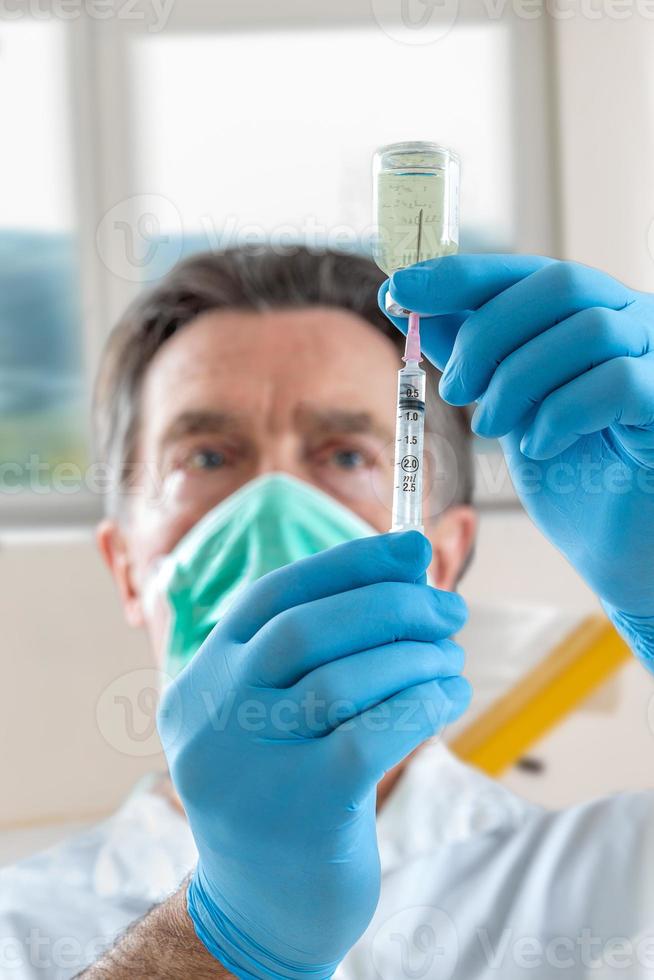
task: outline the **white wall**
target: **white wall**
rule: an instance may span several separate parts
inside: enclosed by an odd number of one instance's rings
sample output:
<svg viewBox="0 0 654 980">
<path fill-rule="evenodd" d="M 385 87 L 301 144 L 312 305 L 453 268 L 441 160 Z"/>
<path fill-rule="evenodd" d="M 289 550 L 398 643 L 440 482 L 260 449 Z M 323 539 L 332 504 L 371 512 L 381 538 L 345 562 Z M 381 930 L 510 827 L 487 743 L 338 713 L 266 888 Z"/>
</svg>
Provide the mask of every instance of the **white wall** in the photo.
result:
<svg viewBox="0 0 654 980">
<path fill-rule="evenodd" d="M 564 256 L 598 267 L 638 289 L 654 291 L 654 22 L 634 14 L 635 3 L 627 19 L 620 21 L 604 17 L 595 21 L 580 16 L 555 24 L 558 71 L 557 96 L 560 122 L 558 137 L 561 165 L 562 229 Z"/>
<path fill-rule="evenodd" d="M 91 532 L 66 532 L 50 535 L 0 536 L 0 621 L 3 625 L 0 652 L 0 738 L 3 748 L 0 758 L 0 827 L 73 819 L 105 813 L 112 809 L 139 776 L 160 760 L 127 755 L 103 735 L 97 716 L 99 699 L 117 677 L 151 663 L 143 638 L 125 627 L 110 579 L 94 549 Z"/>
</svg>

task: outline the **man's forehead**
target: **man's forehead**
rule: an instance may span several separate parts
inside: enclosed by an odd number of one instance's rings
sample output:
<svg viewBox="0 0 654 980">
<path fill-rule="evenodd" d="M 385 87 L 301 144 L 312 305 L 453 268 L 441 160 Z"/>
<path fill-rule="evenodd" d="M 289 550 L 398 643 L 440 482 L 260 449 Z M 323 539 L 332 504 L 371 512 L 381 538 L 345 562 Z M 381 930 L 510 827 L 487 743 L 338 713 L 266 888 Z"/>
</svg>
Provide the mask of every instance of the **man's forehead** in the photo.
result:
<svg viewBox="0 0 654 980">
<path fill-rule="evenodd" d="M 374 429 L 374 417 L 384 416 L 389 404 L 388 392 L 393 392 L 399 358 L 391 342 L 373 327 L 347 311 L 312 308 L 305 310 L 279 311 L 264 314 L 248 311 L 219 311 L 203 314 L 166 342 L 151 363 L 145 377 L 142 403 L 144 427 L 160 434 L 173 428 L 221 430 L 251 422 L 253 416 L 265 417 L 281 410 L 301 427 L 315 429 L 321 424 L 335 429 L 339 410 L 343 429 Z"/>
<path fill-rule="evenodd" d="M 398 352 L 392 342 L 370 323 L 351 311 L 338 308 L 307 307 L 266 311 L 238 310 L 214 310 L 203 313 L 184 326 L 161 347 L 151 362 L 147 374 L 154 375 L 162 369 L 172 373 L 182 370 L 201 372 L 209 361 L 213 369 L 245 355 L 251 363 L 261 359 L 268 364 L 271 357 L 282 360 L 314 353 L 321 356 L 336 356 L 353 360 L 396 361 Z"/>
</svg>

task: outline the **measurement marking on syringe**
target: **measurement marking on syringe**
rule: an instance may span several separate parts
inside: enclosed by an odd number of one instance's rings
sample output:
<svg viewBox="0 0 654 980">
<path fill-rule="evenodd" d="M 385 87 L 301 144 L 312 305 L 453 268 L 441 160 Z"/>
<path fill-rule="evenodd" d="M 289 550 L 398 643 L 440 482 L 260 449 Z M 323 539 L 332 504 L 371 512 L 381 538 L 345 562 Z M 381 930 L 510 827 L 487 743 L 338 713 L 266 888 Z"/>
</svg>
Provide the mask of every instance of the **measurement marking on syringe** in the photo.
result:
<svg viewBox="0 0 654 980">
<path fill-rule="evenodd" d="M 424 433 L 426 376 L 418 361 L 419 349 L 407 347 L 414 356 L 404 356 L 405 364 L 398 376 L 397 428 L 395 441 L 393 519 L 393 529 L 422 528 L 423 462 L 422 458 Z"/>
</svg>

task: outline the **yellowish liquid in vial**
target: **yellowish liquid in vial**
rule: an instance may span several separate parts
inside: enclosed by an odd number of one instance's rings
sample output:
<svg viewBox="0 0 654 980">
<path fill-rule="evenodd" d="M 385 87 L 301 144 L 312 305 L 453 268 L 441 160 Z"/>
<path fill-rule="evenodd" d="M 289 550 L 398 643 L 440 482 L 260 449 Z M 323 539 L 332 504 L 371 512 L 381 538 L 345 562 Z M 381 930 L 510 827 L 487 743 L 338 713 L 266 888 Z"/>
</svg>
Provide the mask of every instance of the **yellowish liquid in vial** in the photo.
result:
<svg viewBox="0 0 654 980">
<path fill-rule="evenodd" d="M 458 224 L 458 216 L 449 214 L 449 203 L 445 198 L 445 184 L 443 171 L 425 172 L 409 172 L 385 172 L 378 175 L 376 192 L 377 210 L 377 240 L 375 246 L 375 262 L 388 275 L 397 270 L 420 261 L 455 253 L 459 242 L 452 240 L 450 229 Z"/>
</svg>

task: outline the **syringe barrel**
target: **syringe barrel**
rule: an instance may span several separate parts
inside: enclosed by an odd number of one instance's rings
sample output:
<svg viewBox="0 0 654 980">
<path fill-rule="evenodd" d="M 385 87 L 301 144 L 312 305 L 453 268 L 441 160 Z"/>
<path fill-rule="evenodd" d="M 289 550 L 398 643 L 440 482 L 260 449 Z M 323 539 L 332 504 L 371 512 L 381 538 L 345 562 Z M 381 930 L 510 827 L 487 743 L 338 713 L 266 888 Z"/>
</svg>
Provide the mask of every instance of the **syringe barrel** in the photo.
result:
<svg viewBox="0 0 654 980">
<path fill-rule="evenodd" d="M 398 389 L 392 525 L 391 531 L 423 530 L 423 462 L 426 382 L 426 374 L 416 361 L 408 361 L 405 366 L 398 374 Z"/>
</svg>

